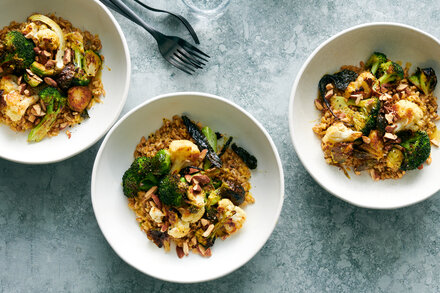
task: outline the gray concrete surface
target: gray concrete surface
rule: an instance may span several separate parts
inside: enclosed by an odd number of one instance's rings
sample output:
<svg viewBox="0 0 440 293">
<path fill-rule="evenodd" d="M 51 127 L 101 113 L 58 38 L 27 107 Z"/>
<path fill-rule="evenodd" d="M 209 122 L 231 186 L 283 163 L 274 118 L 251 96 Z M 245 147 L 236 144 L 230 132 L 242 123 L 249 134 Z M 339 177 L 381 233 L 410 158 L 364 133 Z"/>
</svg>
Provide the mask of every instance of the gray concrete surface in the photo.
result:
<svg viewBox="0 0 440 293">
<path fill-rule="evenodd" d="M 357 208 L 333 197 L 315 183 L 300 163 L 291 144 L 287 125 L 288 101 L 292 84 L 301 65 L 318 45 L 333 34 L 357 24 L 374 21 L 393 21 L 409 24 L 440 37 L 440 1 L 325 1 L 321 0 L 305 1 L 232 0 L 227 12 L 218 19 L 198 19 L 178 0 L 150 1 L 156 6 L 175 10 L 188 17 L 198 33 L 202 43 L 201 48 L 212 56 L 208 67 L 194 76 L 187 76 L 167 64 L 160 56 L 152 38 L 139 28 L 117 15 L 128 41 L 133 66 L 130 92 L 123 114 L 142 102 L 160 94 L 177 91 L 202 91 L 223 96 L 245 108 L 265 126 L 274 139 L 284 164 L 286 187 L 284 207 L 276 229 L 262 250 L 244 266 L 226 277 L 202 284 L 182 285 L 163 282 L 142 274 L 125 263 L 113 252 L 100 232 L 93 213 L 90 197 L 91 174 L 94 158 L 101 142 L 75 157 L 57 164 L 33 166 L 21 165 L 0 159 L 0 292 L 7 292 L 440 292 L 440 198 L 438 194 L 415 206 L 392 211 L 377 211 Z M 188 36 L 177 22 L 165 16 L 142 12 L 144 18 L 165 32 Z M 129 6 L 141 10 L 131 1 Z"/>
</svg>

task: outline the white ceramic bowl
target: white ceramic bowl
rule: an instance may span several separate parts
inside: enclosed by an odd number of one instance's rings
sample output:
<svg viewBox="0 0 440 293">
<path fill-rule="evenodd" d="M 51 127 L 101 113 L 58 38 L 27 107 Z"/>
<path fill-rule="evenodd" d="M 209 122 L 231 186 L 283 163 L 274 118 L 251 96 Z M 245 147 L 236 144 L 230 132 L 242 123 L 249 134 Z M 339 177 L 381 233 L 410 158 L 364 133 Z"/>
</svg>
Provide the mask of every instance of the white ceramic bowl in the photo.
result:
<svg viewBox="0 0 440 293">
<path fill-rule="evenodd" d="M 440 75 L 440 44 L 438 40 L 428 34 L 416 29 L 405 25 L 390 23 L 372 23 L 354 27 L 340 33 L 326 41 L 315 50 L 307 60 L 298 74 L 291 93 L 289 109 L 289 124 L 293 144 L 298 155 L 304 166 L 315 180 L 328 191 L 338 197 L 357 206 L 380 209 L 389 209 L 407 206 L 421 201 L 429 197 L 440 189 L 440 181 L 437 176 L 440 172 L 440 156 L 437 148 L 432 147 L 432 164 L 421 171 L 416 170 L 407 172 L 405 176 L 398 180 L 389 180 L 374 182 L 366 172 L 360 177 L 351 172 L 349 180 L 338 168 L 325 163 L 320 145 L 321 141 L 311 129 L 320 120 L 320 113 L 315 107 L 313 102 L 318 93 L 318 82 L 324 74 L 338 71 L 341 65 L 351 64 L 358 65 L 361 60 L 366 60 L 375 51 L 383 52 L 392 60 L 412 63 L 412 72 L 418 67 L 431 66 Z M 440 95 L 439 85 L 435 91 L 436 96 Z"/>
<path fill-rule="evenodd" d="M 141 271 L 154 277 L 169 281 L 187 283 L 204 281 L 220 277 L 240 267 L 253 257 L 268 239 L 276 224 L 282 207 L 284 192 L 284 180 L 282 166 L 276 148 L 269 135 L 259 123 L 243 109 L 222 98 L 207 94 L 197 93 L 174 93 L 160 96 L 144 103 L 128 113 L 109 131 L 102 144 L 96 158 L 92 174 L 91 193 L 94 211 L 99 225 L 106 239 L 118 255 L 129 264 Z M 142 136 L 147 136 L 161 126 L 163 117 L 170 119 L 173 115 L 187 113 L 191 119 L 210 126 L 214 130 L 233 136 L 238 145 L 242 145 L 258 158 L 258 167 L 252 173 L 251 181 L 252 187 L 251 192 L 257 202 L 246 207 L 247 220 L 243 228 L 225 241 L 218 239 L 212 249 L 212 257 L 206 258 L 193 254 L 182 259 L 178 258 L 174 249 L 167 253 L 152 243 L 140 229 L 133 211 L 127 206 L 128 200 L 123 194 L 121 184 L 122 175 L 132 162 L 134 149 Z"/>
<path fill-rule="evenodd" d="M 38 143 L 27 143 L 28 132 L 16 133 L 4 124 L 0 125 L 0 157 L 21 163 L 38 164 L 60 161 L 75 155 L 86 149 L 95 143 L 107 132 L 117 119 L 125 103 L 129 87 L 131 65 L 128 49 L 125 38 L 118 24 L 110 12 L 99 1 L 89 0 L 20 0 L 18 4 L 16 0 L 2 0 L 0 12 L 0 27 L 4 27 L 14 20 L 20 22 L 25 21 L 27 17 L 36 12 L 41 13 L 53 13 L 70 21 L 76 27 L 99 35 L 102 42 L 103 48 L 101 52 L 105 59 L 104 66 L 102 70 L 102 79 L 106 95 L 102 99 L 103 103 L 95 105 L 89 112 L 90 118 L 69 129 L 72 134 L 70 140 L 63 131 L 58 136 L 44 139 Z"/>
</svg>

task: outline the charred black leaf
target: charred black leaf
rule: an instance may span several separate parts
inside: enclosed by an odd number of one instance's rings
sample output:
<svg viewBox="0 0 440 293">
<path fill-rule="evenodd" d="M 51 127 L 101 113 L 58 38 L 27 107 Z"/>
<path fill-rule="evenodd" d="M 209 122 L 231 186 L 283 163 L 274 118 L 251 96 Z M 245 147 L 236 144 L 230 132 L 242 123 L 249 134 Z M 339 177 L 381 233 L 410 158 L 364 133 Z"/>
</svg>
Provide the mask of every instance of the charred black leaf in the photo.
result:
<svg viewBox="0 0 440 293">
<path fill-rule="evenodd" d="M 225 144 L 224 145 L 219 155 L 219 157 L 223 156 L 229 146 L 232 141 L 233 137 L 229 137 Z"/>
<path fill-rule="evenodd" d="M 182 115 L 182 119 L 188 131 L 191 136 L 195 141 L 197 145 L 201 150 L 206 149 L 208 150 L 207 157 L 212 164 L 217 167 L 220 168 L 222 167 L 222 162 L 220 158 L 213 149 L 208 142 L 205 136 L 200 130 L 188 117 Z"/>
<path fill-rule="evenodd" d="M 257 159 L 243 148 L 238 146 L 234 143 L 233 145 L 232 143 L 232 149 L 244 162 L 250 169 L 254 169 L 257 168 Z"/>
</svg>

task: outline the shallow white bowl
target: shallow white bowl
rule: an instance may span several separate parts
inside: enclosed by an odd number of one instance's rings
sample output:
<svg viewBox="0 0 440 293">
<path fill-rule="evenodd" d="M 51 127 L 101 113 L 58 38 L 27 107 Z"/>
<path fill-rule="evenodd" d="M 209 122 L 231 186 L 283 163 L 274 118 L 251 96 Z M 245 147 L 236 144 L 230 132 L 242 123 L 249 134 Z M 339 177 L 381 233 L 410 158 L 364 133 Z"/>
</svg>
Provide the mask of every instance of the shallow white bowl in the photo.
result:
<svg viewBox="0 0 440 293">
<path fill-rule="evenodd" d="M 104 66 L 102 70 L 102 79 L 106 95 L 102 99 L 103 103 L 97 104 L 89 111 L 90 119 L 86 119 L 80 125 L 67 129 L 73 134 L 69 140 L 63 130 L 58 136 L 50 138 L 47 137 L 38 143 L 27 143 L 28 132 L 20 133 L 13 132 L 7 125 L 0 125 L 0 157 L 22 163 L 37 164 L 55 162 L 60 161 L 75 155 L 88 148 L 96 142 L 107 132 L 117 119 L 125 103 L 128 91 L 131 67 L 129 53 L 125 38 L 118 24 L 110 12 L 99 1 L 89 0 L 20 0 L 18 4 L 17 0 L 2 0 L 0 12 L 0 27 L 4 27 L 14 20 L 18 22 L 25 21 L 27 17 L 34 13 L 51 13 L 68 20 L 76 27 L 99 35 L 103 48 L 101 52 L 105 59 Z"/>
<path fill-rule="evenodd" d="M 402 179 L 374 182 L 366 172 L 359 177 L 350 172 L 350 180 L 336 167 L 328 165 L 324 160 L 320 140 L 311 129 L 320 120 L 320 113 L 315 107 L 313 102 L 318 93 L 318 82 L 324 74 L 338 71 L 341 65 L 358 65 L 361 60 L 366 60 L 375 51 L 383 52 L 392 60 L 412 63 L 411 73 L 418 67 L 430 66 L 440 75 L 440 44 L 438 40 L 428 34 L 416 29 L 405 25 L 390 23 L 372 23 L 354 27 L 340 33 L 326 41 L 315 50 L 307 60 L 298 74 L 291 93 L 289 109 L 289 125 L 293 144 L 298 155 L 304 166 L 315 180 L 328 191 L 338 197 L 357 206 L 380 209 L 389 209 L 407 206 L 421 201 L 429 197 L 440 189 L 440 156 L 437 148 L 432 147 L 432 164 L 421 171 L 416 170 L 408 172 Z M 435 91 L 436 96 L 440 95 L 439 85 Z"/>
<path fill-rule="evenodd" d="M 267 132 L 253 117 L 241 108 L 222 98 L 207 94 L 197 93 L 174 93 L 160 96 L 144 103 L 128 113 L 109 131 L 102 144 L 97 155 L 92 173 L 91 194 L 94 211 L 99 225 L 106 239 L 118 255 L 129 264 L 141 271 L 154 277 L 169 281 L 187 283 L 204 281 L 220 277 L 242 266 L 258 252 L 270 236 L 277 222 L 282 207 L 284 192 L 284 180 L 282 166 L 276 148 Z M 122 191 L 121 178 L 133 160 L 133 153 L 142 136 L 147 136 L 161 126 L 163 118 L 171 119 L 173 115 L 187 114 L 193 121 L 199 121 L 204 125 L 208 125 L 214 130 L 233 136 L 238 145 L 242 146 L 258 158 L 258 167 L 252 173 L 251 181 L 252 187 L 251 192 L 257 202 L 246 207 L 247 220 L 243 228 L 225 241 L 218 239 L 212 249 L 212 257 L 205 258 L 192 254 L 182 259 L 178 258 L 174 249 L 167 253 L 148 240 L 145 233 L 140 230 L 133 211 L 127 206 L 128 202 Z"/>
</svg>

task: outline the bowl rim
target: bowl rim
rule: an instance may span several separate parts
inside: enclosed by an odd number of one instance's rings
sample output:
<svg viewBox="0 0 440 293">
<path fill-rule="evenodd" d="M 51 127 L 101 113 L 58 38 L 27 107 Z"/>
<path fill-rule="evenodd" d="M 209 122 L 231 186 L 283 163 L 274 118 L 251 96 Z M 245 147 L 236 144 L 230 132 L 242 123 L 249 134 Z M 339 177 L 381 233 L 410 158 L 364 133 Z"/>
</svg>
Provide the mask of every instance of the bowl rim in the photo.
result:
<svg viewBox="0 0 440 293">
<path fill-rule="evenodd" d="M 131 77 L 131 61 L 130 54 L 127 42 L 124 34 L 119 24 L 113 15 L 107 7 L 98 0 L 90 0 L 93 2 L 105 12 L 116 29 L 118 34 L 121 39 L 124 52 L 126 65 L 127 75 L 125 79 L 125 88 L 123 89 L 123 93 L 121 97 L 121 102 L 117 110 L 117 114 L 112 120 L 106 128 L 93 139 L 90 140 L 84 147 L 80 148 L 73 152 L 67 155 L 63 156 L 59 158 L 50 159 L 38 159 L 34 161 L 30 161 L 20 160 L 20 158 L 12 158 L 3 156 L 0 152 L 0 158 L 13 162 L 18 163 L 31 165 L 48 164 L 60 162 L 68 159 L 81 153 L 89 148 L 98 141 L 105 135 L 118 119 L 126 102 L 128 95 L 129 88 Z"/>
<path fill-rule="evenodd" d="M 266 243 L 273 232 L 279 220 L 284 201 L 284 195 L 285 191 L 284 182 L 284 173 L 282 163 L 277 148 L 267 130 L 248 112 L 238 105 L 226 99 L 216 95 L 200 92 L 174 92 L 172 93 L 162 94 L 148 100 L 137 106 L 125 114 L 110 130 L 105 137 L 97 153 L 93 167 L 91 183 L 91 199 L 95 217 L 101 232 L 104 236 L 107 242 L 118 256 L 128 264 L 134 268 L 145 274 L 164 281 L 179 283 L 198 283 L 212 280 L 220 278 L 240 268 L 253 258 L 262 248 Z M 180 280 L 176 280 L 155 274 L 154 271 L 150 272 L 140 267 L 138 267 L 129 260 L 122 256 L 115 248 L 110 240 L 110 236 L 101 228 L 102 224 L 98 218 L 96 213 L 97 205 L 94 194 L 96 194 L 96 185 L 97 169 L 106 145 L 113 133 L 126 119 L 139 110 L 154 102 L 172 97 L 177 97 L 179 96 L 198 96 L 220 101 L 230 105 L 249 118 L 262 132 L 268 141 L 274 154 L 278 170 L 278 175 L 280 179 L 280 195 L 276 212 L 275 219 L 270 228 L 270 233 L 264 237 L 264 240 L 250 256 L 250 257 L 241 261 L 230 267 L 220 274 L 214 275 L 204 279 L 184 281 Z"/>
<path fill-rule="evenodd" d="M 423 35 L 431 39 L 440 47 L 440 41 L 432 35 L 419 29 L 409 25 L 395 22 L 370 22 L 357 25 L 343 30 L 330 37 L 321 43 L 309 56 L 301 67 L 297 74 L 291 90 L 289 105 L 289 110 L 288 119 L 290 136 L 295 151 L 303 166 L 317 183 L 328 192 L 336 197 L 357 207 L 381 210 L 388 210 L 402 208 L 416 204 L 427 199 L 437 192 L 429 193 L 415 200 L 400 204 L 382 206 L 378 206 L 366 204 L 362 204 L 351 200 L 336 193 L 329 189 L 321 179 L 315 176 L 315 174 L 310 170 L 305 157 L 298 151 L 297 142 L 295 138 L 295 133 L 293 125 L 294 121 L 293 108 L 296 92 L 301 78 L 304 72 L 312 60 L 320 50 L 336 39 L 345 34 L 356 30 L 371 27 L 383 26 L 403 28 Z"/>
</svg>

